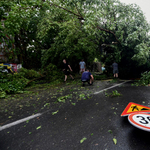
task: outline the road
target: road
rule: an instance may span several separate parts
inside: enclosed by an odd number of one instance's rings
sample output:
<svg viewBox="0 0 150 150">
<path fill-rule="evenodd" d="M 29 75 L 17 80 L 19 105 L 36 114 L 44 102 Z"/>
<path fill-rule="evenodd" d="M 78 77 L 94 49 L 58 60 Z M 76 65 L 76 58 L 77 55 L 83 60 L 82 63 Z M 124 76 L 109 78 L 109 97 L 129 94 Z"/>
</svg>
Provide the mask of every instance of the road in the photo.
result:
<svg viewBox="0 0 150 150">
<path fill-rule="evenodd" d="M 122 96 L 113 98 L 105 96 L 105 92 L 95 93 L 99 91 L 98 90 L 92 93 L 90 98 L 85 100 L 81 100 L 77 102 L 75 106 L 73 105 L 67 105 L 59 109 L 57 113 L 52 115 L 52 111 L 47 111 L 40 116 L 34 117 L 36 118 L 30 120 L 8 128 L 0 131 L 0 150 L 65 150 L 142 150 L 140 149 L 149 150 L 150 146 L 149 137 L 150 133 L 136 128 L 129 123 L 127 117 L 122 117 L 120 116 L 126 106 L 130 102 L 141 104 L 150 107 L 150 87 L 139 87 L 131 86 L 130 82 L 114 87 L 108 90 L 107 89 L 107 94 L 115 90 L 122 94 Z M 117 140 L 116 145 L 113 140 L 113 139 Z"/>
</svg>

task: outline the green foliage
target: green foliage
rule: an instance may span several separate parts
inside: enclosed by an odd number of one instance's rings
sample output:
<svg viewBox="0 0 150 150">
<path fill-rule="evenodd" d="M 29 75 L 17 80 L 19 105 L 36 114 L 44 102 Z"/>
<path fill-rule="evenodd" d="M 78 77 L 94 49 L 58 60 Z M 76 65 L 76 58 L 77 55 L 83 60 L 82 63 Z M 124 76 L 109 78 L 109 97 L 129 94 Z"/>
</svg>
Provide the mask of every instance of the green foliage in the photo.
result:
<svg viewBox="0 0 150 150">
<path fill-rule="evenodd" d="M 19 74 L 14 76 L 21 76 L 28 79 L 31 79 L 40 77 L 40 74 L 36 71 L 32 69 L 31 70 L 21 67 L 23 68 L 19 69 Z"/>
<path fill-rule="evenodd" d="M 141 82 L 141 84 L 146 85 L 150 84 L 150 70 L 148 73 L 147 71 L 143 73 L 141 78 L 139 82 Z"/>
<path fill-rule="evenodd" d="M 33 66 L 37 68 L 42 66 L 42 68 L 50 63 L 57 65 L 60 69 L 63 58 L 69 59 L 70 65 L 74 65 L 74 68 L 78 69 L 78 63 L 82 57 L 89 66 L 96 56 L 96 58 L 105 63 L 107 72 L 108 74 L 112 73 L 110 66 L 115 59 L 121 67 L 120 74 L 125 75 L 129 71 L 131 75 L 132 68 L 136 68 L 133 72 L 141 65 L 147 64 L 149 57 L 149 38 L 148 34 L 150 27 L 146 20 L 142 11 L 137 5 L 126 5 L 116 0 L 78 0 L 54 0 L 50 1 L 32 0 L 15 1 L 5 0 L 0 0 L 0 18 L 5 20 L 4 25 L 0 24 L 0 35 L 5 42 L 7 42 L 8 48 L 5 48 L 5 52 L 10 60 L 15 60 L 17 56 L 19 62 L 22 62 L 24 67 L 25 66 L 29 68 Z M 10 35 L 13 37 L 8 40 L 5 35 Z M 10 46 L 15 42 L 15 49 Z M 8 51 L 11 47 L 11 53 Z M 125 62 L 128 66 L 124 66 Z"/>
<path fill-rule="evenodd" d="M 30 81 L 27 79 L 31 79 L 35 78 L 40 77 L 39 73 L 35 72 L 37 71 L 32 70 L 28 70 L 24 68 L 22 68 L 18 71 L 20 72 L 16 74 L 8 74 L 0 73 L 0 97 L 2 98 L 6 97 L 6 94 L 23 93 L 22 92 L 27 85 L 27 83 Z"/>
<path fill-rule="evenodd" d="M 79 96 L 79 100 L 83 99 L 86 100 L 86 95 L 84 94 L 80 94 Z"/>
<path fill-rule="evenodd" d="M 88 139 L 85 137 L 81 139 L 80 142 L 81 143 L 82 143 L 86 140 Z"/>
<path fill-rule="evenodd" d="M 7 97 L 6 96 L 6 92 L 2 91 L 2 88 L 0 91 L 0 99 L 3 98 Z"/>
<path fill-rule="evenodd" d="M 117 139 L 115 138 L 113 138 L 113 141 L 116 146 L 117 143 Z"/>
<path fill-rule="evenodd" d="M 134 60 L 138 62 L 140 66 L 141 65 L 146 64 L 148 62 L 149 58 L 149 52 L 150 50 L 149 43 L 142 43 L 138 45 L 135 47 L 135 50 L 136 54 L 133 54 L 135 55 L 131 58 Z"/>
<path fill-rule="evenodd" d="M 52 115 L 54 115 L 58 113 L 60 111 L 58 110 L 54 112 L 52 112 Z"/>
<path fill-rule="evenodd" d="M 6 94 L 4 93 L 11 94 L 16 93 L 23 90 L 27 84 L 28 80 L 27 79 L 23 77 L 21 78 L 17 78 L 10 76 L 6 79 L 5 78 L 1 79 L 1 81 L 0 85 L 1 93 L 6 96 Z M 10 79 L 13 78 L 13 80 Z"/>
<path fill-rule="evenodd" d="M 50 63 L 50 64 L 43 69 L 42 72 L 46 77 L 45 78 L 46 80 L 53 81 L 57 80 L 62 79 L 63 75 L 63 72 L 58 69 L 57 66 L 54 65 Z"/>
<path fill-rule="evenodd" d="M 131 85 L 135 86 L 139 86 L 144 85 L 145 86 L 150 84 L 150 71 L 147 71 L 143 73 L 142 72 L 140 80 L 136 82 L 133 84 Z"/>
<path fill-rule="evenodd" d="M 59 97 L 57 100 L 59 101 L 57 102 L 61 102 L 65 103 L 66 101 L 66 99 L 71 98 L 72 98 L 72 94 L 70 94 L 68 95 Z"/>
<path fill-rule="evenodd" d="M 108 97 L 115 97 L 122 96 L 122 94 L 120 94 L 117 90 L 113 90 L 115 91 L 112 91 L 112 93 L 109 93 L 109 94 L 105 92 L 105 96 Z"/>
</svg>

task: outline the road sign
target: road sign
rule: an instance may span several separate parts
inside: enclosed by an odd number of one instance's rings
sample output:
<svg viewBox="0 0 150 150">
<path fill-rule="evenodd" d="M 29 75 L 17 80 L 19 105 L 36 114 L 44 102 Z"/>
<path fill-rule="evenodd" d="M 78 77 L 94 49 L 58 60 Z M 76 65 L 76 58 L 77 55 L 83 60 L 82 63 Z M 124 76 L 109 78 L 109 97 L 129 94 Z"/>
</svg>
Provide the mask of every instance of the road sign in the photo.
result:
<svg viewBox="0 0 150 150">
<path fill-rule="evenodd" d="M 138 112 L 150 112 L 150 107 L 148 107 L 138 104 L 131 102 L 130 102 L 122 113 L 121 116 L 128 116 L 130 114 Z"/>
<path fill-rule="evenodd" d="M 128 118 L 129 122 L 134 126 L 140 129 L 150 132 L 150 114 L 142 113 L 143 112 L 139 112 L 131 114 L 128 116 Z"/>
</svg>

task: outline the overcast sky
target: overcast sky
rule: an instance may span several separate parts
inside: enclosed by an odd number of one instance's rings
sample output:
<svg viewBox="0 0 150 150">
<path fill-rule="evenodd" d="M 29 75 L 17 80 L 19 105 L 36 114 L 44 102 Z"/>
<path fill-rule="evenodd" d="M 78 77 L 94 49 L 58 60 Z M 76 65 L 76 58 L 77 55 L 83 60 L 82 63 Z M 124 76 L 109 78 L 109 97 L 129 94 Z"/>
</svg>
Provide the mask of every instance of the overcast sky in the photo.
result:
<svg viewBox="0 0 150 150">
<path fill-rule="evenodd" d="M 120 0 L 120 2 L 122 2 L 126 4 L 131 4 L 135 3 L 140 6 L 140 7 L 144 14 L 149 24 L 150 22 L 150 0 Z"/>
</svg>

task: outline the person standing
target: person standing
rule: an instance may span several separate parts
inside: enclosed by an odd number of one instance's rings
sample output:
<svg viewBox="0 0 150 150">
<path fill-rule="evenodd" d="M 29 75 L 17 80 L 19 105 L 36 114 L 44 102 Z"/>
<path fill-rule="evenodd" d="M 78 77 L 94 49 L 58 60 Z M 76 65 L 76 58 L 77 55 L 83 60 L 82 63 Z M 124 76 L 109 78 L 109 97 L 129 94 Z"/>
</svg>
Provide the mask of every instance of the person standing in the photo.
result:
<svg viewBox="0 0 150 150">
<path fill-rule="evenodd" d="M 67 64 L 66 59 L 63 59 L 64 67 L 63 72 L 64 70 L 65 77 L 64 82 L 66 82 L 68 74 L 72 79 L 74 79 L 72 75 L 71 76 L 70 71 L 72 71 L 72 69 L 70 65 L 68 65 L 68 62 Z"/>
<path fill-rule="evenodd" d="M 112 65 L 113 69 L 114 78 L 118 78 L 118 73 L 119 73 L 118 69 L 118 65 L 115 61 Z"/>
<path fill-rule="evenodd" d="M 80 73 L 82 74 L 85 70 L 86 63 L 85 63 L 83 59 L 82 59 L 79 64 L 80 68 Z"/>
</svg>

